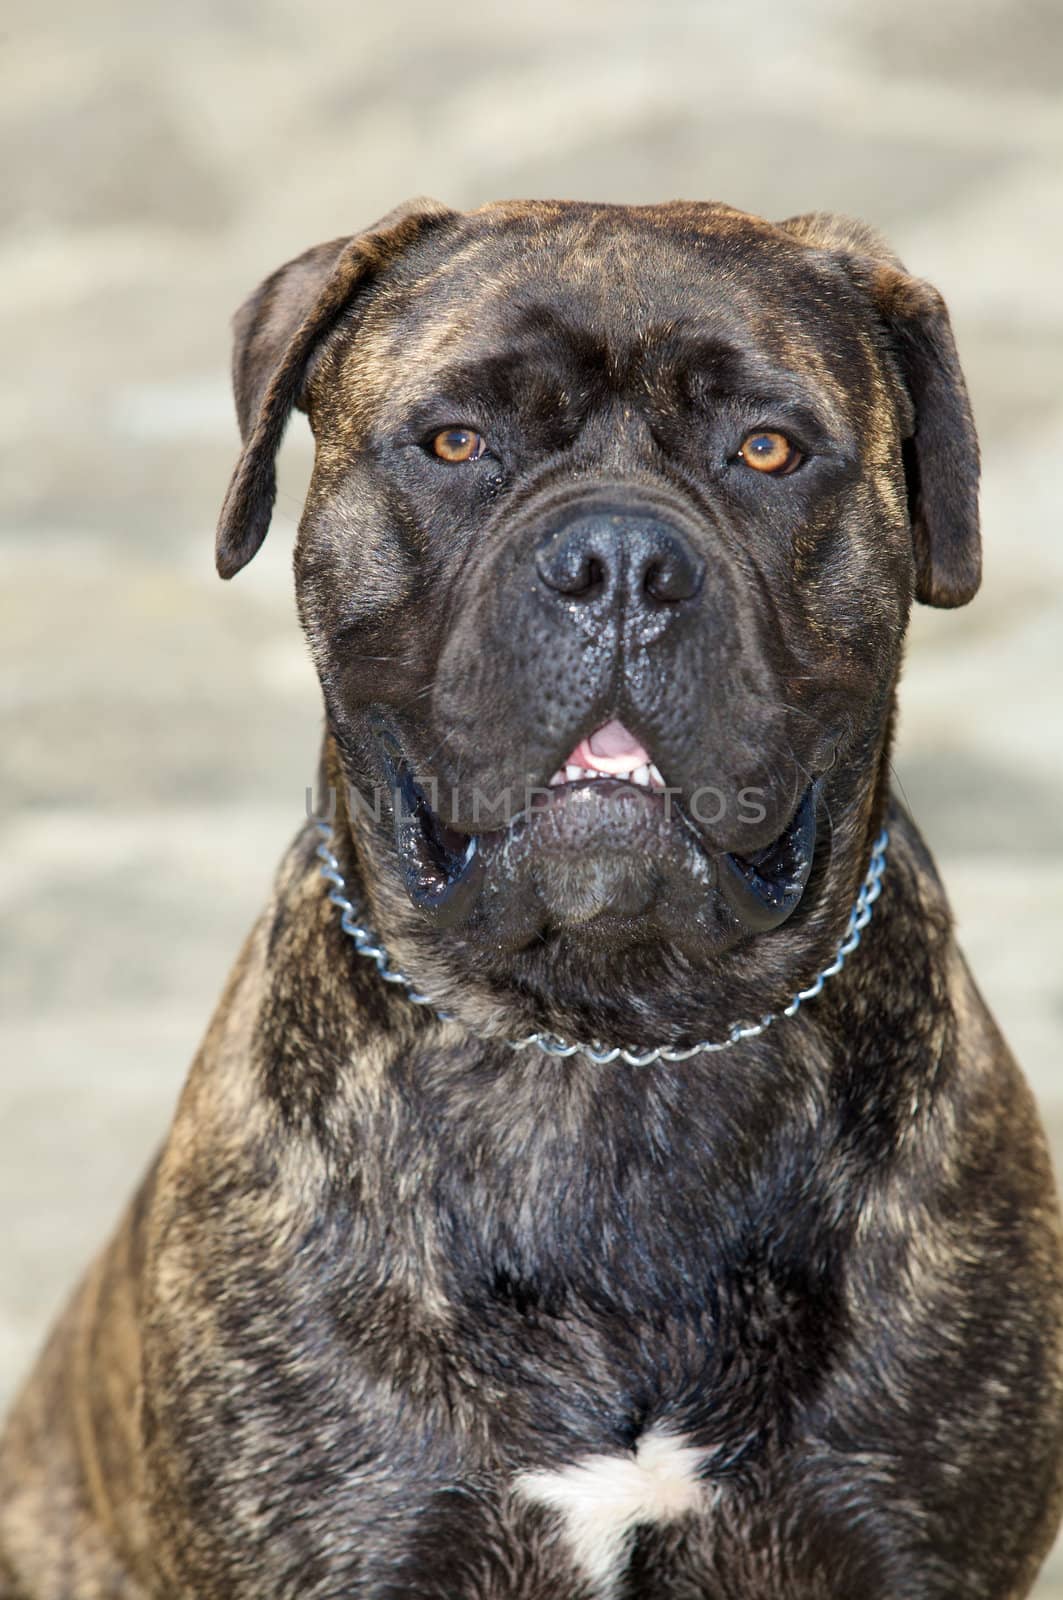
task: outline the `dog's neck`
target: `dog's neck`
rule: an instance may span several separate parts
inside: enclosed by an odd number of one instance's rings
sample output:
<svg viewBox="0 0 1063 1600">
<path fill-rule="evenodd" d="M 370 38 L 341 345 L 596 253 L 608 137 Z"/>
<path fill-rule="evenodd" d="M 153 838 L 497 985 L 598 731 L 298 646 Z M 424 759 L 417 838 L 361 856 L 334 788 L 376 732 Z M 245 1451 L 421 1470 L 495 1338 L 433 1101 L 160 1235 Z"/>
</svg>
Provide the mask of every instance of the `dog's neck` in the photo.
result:
<svg viewBox="0 0 1063 1600">
<path fill-rule="evenodd" d="M 846 931 L 831 960 L 805 987 L 798 990 L 780 1011 L 761 1013 L 758 1018 L 733 1022 L 722 1038 L 688 1043 L 664 1042 L 633 1048 L 598 1040 L 569 1040 L 556 1034 L 537 1031 L 505 1040 L 511 1049 L 537 1051 L 553 1058 L 581 1056 L 595 1065 L 643 1068 L 662 1062 L 680 1064 L 697 1056 L 733 1049 L 763 1035 L 782 1018 L 794 1017 L 803 1004 L 818 999 L 827 981 L 837 976 L 859 948 L 882 890 L 889 830 L 883 829 L 873 848 L 866 877 L 852 909 Z M 339 913 L 341 926 L 360 955 L 373 964 L 382 982 L 401 988 L 411 1005 L 427 1007 L 440 1022 L 463 1026 L 460 1014 L 444 1012 L 411 978 L 395 966 L 386 947 L 365 923 L 362 907 L 349 896 L 347 882 L 332 846 L 336 833 L 331 822 L 313 818 L 320 840 L 316 853 L 321 862 L 320 873 L 328 887 L 328 897 Z M 463 1029 L 492 1044 L 502 1035 L 483 1035 Z"/>
<path fill-rule="evenodd" d="M 851 1163 L 853 1172 L 886 1174 L 933 1112 L 939 1069 L 955 1021 L 944 985 L 951 958 L 947 907 L 926 905 L 936 881 L 917 835 L 902 811 L 894 809 L 888 885 L 859 956 L 797 1016 L 722 1055 L 637 1069 L 512 1051 L 442 1023 L 390 986 L 353 949 L 320 880 L 316 830 L 307 827 L 290 854 L 273 917 L 270 1000 L 260 1013 L 257 1057 L 272 1073 L 268 1087 L 286 1124 L 325 1148 L 327 1167 L 341 1187 L 366 1172 L 398 1213 L 413 1204 L 402 1177 L 416 1148 L 420 1185 L 430 1184 L 446 1214 L 460 1219 L 473 1275 L 505 1256 L 505 1237 L 538 1238 L 535 1258 L 512 1265 L 550 1297 L 553 1262 L 595 1261 L 611 1234 L 610 1206 L 621 1195 L 632 1237 L 648 1227 L 667 1178 L 677 1254 L 696 1253 L 698 1229 L 719 1228 L 721 1238 L 753 1229 L 757 1206 L 790 1174 L 801 1193 L 800 1173 L 838 1169 L 828 1152 L 867 1146 L 870 1154 Z M 326 943 L 327 960 L 306 960 L 306 939 Z M 829 1199 L 842 1213 L 862 1203 L 859 1193 Z M 813 1196 L 806 1204 L 818 1218 L 829 1198 Z"/>
</svg>

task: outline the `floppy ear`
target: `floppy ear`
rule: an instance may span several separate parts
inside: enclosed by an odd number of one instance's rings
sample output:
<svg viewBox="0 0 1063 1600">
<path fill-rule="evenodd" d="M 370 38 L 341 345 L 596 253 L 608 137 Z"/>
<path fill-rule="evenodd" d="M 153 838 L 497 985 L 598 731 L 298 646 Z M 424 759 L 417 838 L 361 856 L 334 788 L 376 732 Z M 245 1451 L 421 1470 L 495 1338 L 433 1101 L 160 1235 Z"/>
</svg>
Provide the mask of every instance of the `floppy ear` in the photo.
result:
<svg viewBox="0 0 1063 1600">
<path fill-rule="evenodd" d="M 970 406 L 944 300 L 932 286 L 911 276 L 877 234 L 863 223 L 821 212 L 787 220 L 781 226 L 811 246 L 833 253 L 873 300 L 886 331 L 890 350 L 911 404 L 912 418 L 903 447 L 915 560 L 916 598 L 927 604 L 950 608 L 967 603 L 977 591 L 982 573 L 978 510 L 979 448 Z"/>
<path fill-rule="evenodd" d="M 363 234 L 316 246 L 272 274 L 237 312 L 234 322 L 233 384 L 243 447 L 225 498 L 217 528 L 216 563 L 220 576 L 230 579 L 253 557 L 266 536 L 276 493 L 275 458 L 293 407 L 300 403 L 304 381 L 315 350 L 348 305 L 356 289 L 430 227 L 457 214 L 431 199 L 417 199 L 397 208 Z"/>
</svg>

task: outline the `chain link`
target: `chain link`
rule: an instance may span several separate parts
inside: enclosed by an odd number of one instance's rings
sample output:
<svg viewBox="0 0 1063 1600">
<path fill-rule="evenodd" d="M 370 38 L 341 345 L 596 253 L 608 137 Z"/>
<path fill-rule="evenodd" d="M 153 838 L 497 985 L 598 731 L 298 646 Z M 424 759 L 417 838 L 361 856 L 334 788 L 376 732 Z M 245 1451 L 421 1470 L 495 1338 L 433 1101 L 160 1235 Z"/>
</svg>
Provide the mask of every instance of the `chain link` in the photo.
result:
<svg viewBox="0 0 1063 1600">
<path fill-rule="evenodd" d="M 550 1033 L 532 1033 L 517 1039 L 501 1039 L 497 1036 L 473 1034 L 489 1042 L 503 1042 L 515 1051 L 535 1048 L 552 1057 L 565 1058 L 580 1054 L 599 1066 L 619 1061 L 633 1067 L 647 1067 L 659 1061 L 681 1063 L 698 1054 L 719 1052 L 762 1034 L 781 1017 L 794 1017 L 802 1004 L 819 996 L 827 980 L 841 971 L 848 957 L 855 952 L 871 919 L 873 907 L 881 893 L 889 836 L 884 829 L 875 842 L 866 876 L 852 910 L 846 930 L 830 965 L 823 969 L 809 986 L 799 991 L 780 1012 L 767 1013 L 754 1023 L 735 1023 L 722 1040 L 703 1041 L 687 1047 L 663 1045 L 641 1052 L 593 1041 L 589 1044 L 569 1042 Z M 315 825 L 322 839 L 315 852 L 322 862 L 321 875 L 331 886 L 328 899 L 340 910 L 342 930 L 351 938 L 359 954 L 372 961 L 383 981 L 403 987 L 411 1003 L 431 1009 L 439 1020 L 447 1023 L 459 1021 L 454 1014 L 441 1009 L 402 972 L 392 965 L 388 951 L 360 921 L 358 908 L 346 895 L 347 884 L 329 844 L 334 832 L 329 823 L 315 818 Z"/>
</svg>

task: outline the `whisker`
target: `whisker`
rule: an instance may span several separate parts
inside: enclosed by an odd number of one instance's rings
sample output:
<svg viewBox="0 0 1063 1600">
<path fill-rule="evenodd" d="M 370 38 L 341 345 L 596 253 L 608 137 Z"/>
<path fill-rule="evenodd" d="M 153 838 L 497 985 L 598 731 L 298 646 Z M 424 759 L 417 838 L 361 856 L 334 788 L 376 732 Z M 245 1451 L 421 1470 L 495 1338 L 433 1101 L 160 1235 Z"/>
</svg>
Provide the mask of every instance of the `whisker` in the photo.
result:
<svg viewBox="0 0 1063 1600">
<path fill-rule="evenodd" d="M 914 816 L 914 809 L 910 799 L 906 791 L 902 780 L 895 764 L 891 757 L 888 763 L 890 772 L 896 782 L 906 806 L 910 813 Z"/>
<path fill-rule="evenodd" d="M 817 716 L 791 704 L 786 702 L 780 702 L 780 708 L 798 715 L 815 724 L 818 725 L 820 720 Z"/>
</svg>

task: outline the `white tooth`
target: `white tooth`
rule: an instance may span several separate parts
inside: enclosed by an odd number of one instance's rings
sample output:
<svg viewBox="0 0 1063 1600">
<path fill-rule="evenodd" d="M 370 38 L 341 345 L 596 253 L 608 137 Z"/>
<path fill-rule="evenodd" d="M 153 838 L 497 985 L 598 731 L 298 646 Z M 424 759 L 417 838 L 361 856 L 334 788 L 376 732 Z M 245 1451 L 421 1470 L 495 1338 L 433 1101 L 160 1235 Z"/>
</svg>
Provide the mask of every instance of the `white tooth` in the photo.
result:
<svg viewBox="0 0 1063 1600">
<path fill-rule="evenodd" d="M 584 774 L 584 769 L 578 765 L 567 765 L 565 768 L 565 777 L 567 782 L 574 782 L 579 780 Z"/>
<path fill-rule="evenodd" d="M 566 780 L 564 771 L 558 770 L 549 780 L 550 786 L 563 785 Z"/>
<path fill-rule="evenodd" d="M 650 774 L 648 765 L 643 765 L 633 770 L 630 774 L 630 780 L 636 784 L 641 786 L 648 787 L 650 782 Z"/>
<path fill-rule="evenodd" d="M 650 783 L 654 786 L 662 789 L 666 787 L 661 773 L 655 764 L 651 764 L 648 769 Z"/>
</svg>

